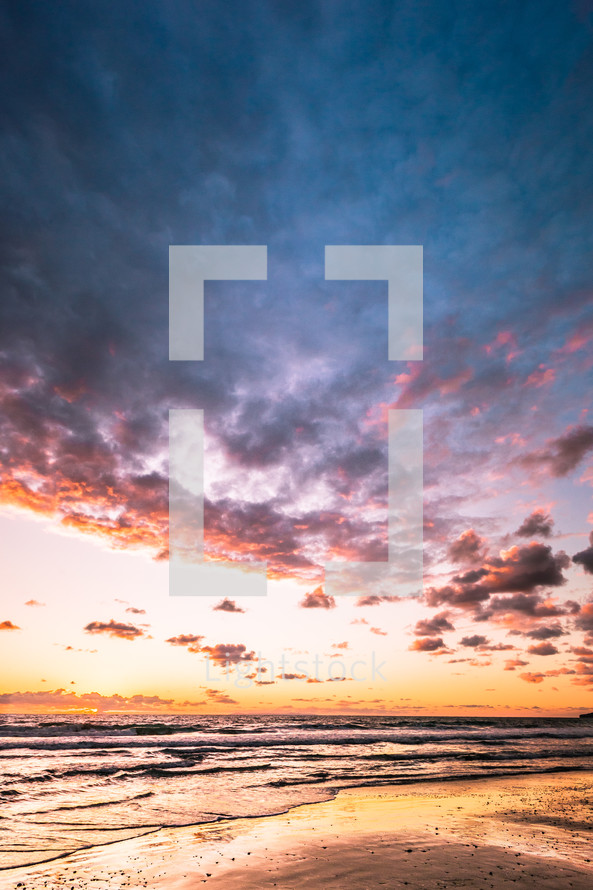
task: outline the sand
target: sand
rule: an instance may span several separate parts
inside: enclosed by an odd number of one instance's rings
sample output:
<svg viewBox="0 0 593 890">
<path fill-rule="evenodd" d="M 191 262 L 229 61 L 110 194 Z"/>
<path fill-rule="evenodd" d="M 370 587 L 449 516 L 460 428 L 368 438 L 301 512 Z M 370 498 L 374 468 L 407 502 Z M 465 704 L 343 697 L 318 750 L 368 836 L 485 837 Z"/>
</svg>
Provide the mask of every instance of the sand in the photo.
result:
<svg viewBox="0 0 593 890">
<path fill-rule="evenodd" d="M 223 821 L 208 825 L 163 829 L 139 838 L 77 852 L 50 863 L 5 871 L 0 876 L 0 888 L 39 890 L 46 888 L 158 888 L 176 890 L 205 887 L 209 890 L 264 890 L 275 887 L 284 890 L 364 890 L 381 887 L 396 888 L 539 888 L 589 890 L 593 887 L 593 773 L 562 773 L 506 779 L 488 779 L 342 790 L 334 800 L 297 807 L 283 815 Z"/>
</svg>

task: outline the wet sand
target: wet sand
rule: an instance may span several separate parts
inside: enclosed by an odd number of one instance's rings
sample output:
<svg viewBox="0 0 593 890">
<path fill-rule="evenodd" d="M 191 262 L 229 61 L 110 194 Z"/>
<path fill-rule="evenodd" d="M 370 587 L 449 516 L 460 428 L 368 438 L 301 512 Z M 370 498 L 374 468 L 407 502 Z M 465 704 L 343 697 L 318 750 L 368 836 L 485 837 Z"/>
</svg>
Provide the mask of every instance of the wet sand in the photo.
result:
<svg viewBox="0 0 593 890">
<path fill-rule="evenodd" d="M 593 773 L 562 773 L 503 779 L 444 782 L 402 787 L 384 786 L 344 790 L 332 801 L 300 806 L 283 815 L 221 821 L 214 824 L 160 830 L 142 837 L 85 850 L 47 864 L 9 870 L 0 874 L 0 889 L 41 890 L 45 888 L 156 888 L 178 890 L 207 887 L 216 890 L 266 890 L 274 887 L 283 890 L 365 890 L 382 887 L 395 888 L 538 888 L 588 890 L 593 886 Z"/>
</svg>

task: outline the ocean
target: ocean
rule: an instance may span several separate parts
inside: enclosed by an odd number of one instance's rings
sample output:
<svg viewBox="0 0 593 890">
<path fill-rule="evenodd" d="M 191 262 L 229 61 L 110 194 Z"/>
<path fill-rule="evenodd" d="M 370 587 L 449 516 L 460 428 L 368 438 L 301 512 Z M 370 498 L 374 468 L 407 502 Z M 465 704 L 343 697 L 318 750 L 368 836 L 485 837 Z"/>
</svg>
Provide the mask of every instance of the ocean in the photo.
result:
<svg viewBox="0 0 593 890">
<path fill-rule="evenodd" d="M 113 842 L 171 826 L 189 825 L 242 816 L 256 816 L 282 812 L 294 805 L 328 799 L 342 787 L 512 775 L 527 773 L 593 769 L 593 720 L 549 718 L 512 718 L 345 716 L 77 716 L 0 716 L 0 868 L 7 868 L 49 860 L 86 847 Z"/>
</svg>

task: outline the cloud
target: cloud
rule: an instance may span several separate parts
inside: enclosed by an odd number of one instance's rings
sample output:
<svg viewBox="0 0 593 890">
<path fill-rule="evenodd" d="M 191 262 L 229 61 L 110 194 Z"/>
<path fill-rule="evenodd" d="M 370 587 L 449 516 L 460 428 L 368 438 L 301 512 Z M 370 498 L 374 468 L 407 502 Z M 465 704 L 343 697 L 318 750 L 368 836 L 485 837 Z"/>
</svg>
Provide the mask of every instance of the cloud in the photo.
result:
<svg viewBox="0 0 593 890">
<path fill-rule="evenodd" d="M 488 639 L 484 636 L 475 634 L 477 635 L 468 636 L 464 637 L 460 640 L 460 645 L 466 647 L 475 648 L 484 646 L 488 644 Z"/>
<path fill-rule="evenodd" d="M 587 602 L 582 606 L 579 614 L 575 622 L 575 627 L 588 633 L 593 633 L 593 602 Z"/>
<path fill-rule="evenodd" d="M 379 635 L 384 636 L 388 635 L 386 631 L 384 631 L 377 627 L 370 627 L 370 632 L 376 635 Z"/>
<path fill-rule="evenodd" d="M 76 648 L 70 645 L 63 645 L 62 643 L 61 648 L 66 652 L 82 652 L 92 654 L 97 654 L 99 650 L 95 649 L 82 648 L 78 647 Z"/>
<path fill-rule="evenodd" d="M 155 15 L 150 4 L 106 13 L 101 41 L 83 3 L 68 6 L 69 28 L 62 28 L 46 3 L 28 13 L 26 38 L 6 41 L 5 64 L 12 81 L 5 108 L 12 136 L 3 150 L 6 264 L 2 325 L 2 441 L 7 443 L 3 491 L 5 498 L 50 516 L 67 527 L 102 536 L 118 547 L 147 546 L 164 555 L 167 537 L 166 410 L 170 405 L 204 408 L 209 443 L 221 464 L 208 475 L 206 549 L 248 560 L 248 529 L 254 529 L 253 553 L 268 559 L 275 572 L 302 576 L 320 569 L 324 549 L 367 551 L 385 546 L 385 530 L 371 517 L 386 505 L 386 430 L 371 424 L 378 406 L 425 404 L 427 441 L 438 440 L 426 462 L 427 475 L 475 489 L 482 465 L 491 460 L 491 429 L 507 429 L 517 415 L 529 427 L 533 400 L 553 397 L 543 385 L 517 399 L 525 379 L 536 387 L 552 374 L 548 353 L 567 338 L 567 351 L 582 345 L 587 312 L 586 225 L 575 225 L 567 271 L 553 286 L 542 287 L 542 268 L 561 268 L 562 241 L 540 222 L 563 205 L 574 215 L 574 195 L 586 195 L 590 168 L 579 147 L 587 143 L 587 88 L 579 53 L 582 25 L 558 5 L 535 33 L 528 15 L 517 23 L 505 5 L 502 16 L 467 3 L 457 18 L 411 5 L 386 16 L 358 16 L 356 65 L 352 65 L 351 31 L 333 10 L 313 18 L 279 6 L 272 15 L 254 16 L 249 3 L 235 25 L 221 30 L 214 4 L 205 4 L 198 21 L 189 9 Z M 426 306 L 426 360 L 396 374 L 387 364 L 386 285 L 325 283 L 317 257 L 329 229 L 340 244 L 362 233 L 380 244 L 386 220 L 397 218 L 404 233 L 422 230 L 433 247 L 437 297 Z M 212 282 L 205 362 L 168 364 L 166 328 L 167 244 L 197 232 L 201 243 L 251 243 L 254 233 L 267 231 L 278 277 L 270 286 L 223 284 L 224 300 Z M 519 28 L 519 42 L 534 39 L 533 76 L 547 83 L 546 101 L 536 116 L 517 113 L 533 99 L 519 60 L 505 53 L 505 36 Z M 575 374 L 553 403 L 537 404 L 548 427 L 583 393 Z M 549 146 L 552 133 L 556 158 L 551 189 L 540 189 L 543 158 L 527 147 Z M 141 34 L 166 33 L 177 52 L 148 54 Z M 472 36 L 488 33 L 490 57 L 503 60 L 486 83 L 480 73 L 485 49 Z M 508 149 L 512 132 L 514 173 L 500 189 L 500 144 Z M 483 313 L 474 312 L 476 288 L 499 294 Z M 320 57 L 326 66 L 327 103 L 318 103 Z M 22 55 L 36 59 L 45 76 L 31 81 Z M 260 115 L 244 118 L 246 81 Z M 394 55 L 384 29 L 401 35 L 402 52 Z M 451 70 L 469 72 L 460 91 L 451 82 Z M 93 52 L 70 53 L 71 33 Z M 414 197 L 428 190 L 435 198 L 427 208 Z M 571 102 L 563 97 L 566 71 L 571 73 Z M 443 58 L 442 45 L 454 47 L 453 67 Z M 294 52 L 301 63 L 287 70 L 286 53 Z M 534 246 L 529 256 L 516 248 L 521 238 Z M 410 36 L 426 48 L 419 57 L 410 48 Z M 285 237 L 296 219 L 299 238 Z M 411 138 L 399 138 L 402 119 Z M 516 200 L 519 181 L 527 201 Z M 142 77 L 148 65 L 157 76 Z"/>
<path fill-rule="evenodd" d="M 357 607 L 375 606 L 384 603 L 392 603 L 399 602 L 400 598 L 396 596 L 371 594 L 359 597 L 356 602 Z"/>
<path fill-rule="evenodd" d="M 213 611 L 222 611 L 232 613 L 245 613 L 245 609 L 238 606 L 235 601 L 228 598 L 223 598 L 217 605 L 213 606 Z"/>
<path fill-rule="evenodd" d="M 538 368 L 531 373 L 525 382 L 524 386 L 531 386 L 538 388 L 554 382 L 556 378 L 556 370 L 553 368 L 546 368 L 545 365 L 541 364 Z"/>
<path fill-rule="evenodd" d="M 219 666 L 225 666 L 228 664 L 237 664 L 243 662 L 250 662 L 256 660 L 256 655 L 254 651 L 248 651 L 246 646 L 242 644 L 224 644 L 220 643 L 213 646 L 206 646 L 202 647 L 201 651 L 207 654 L 212 661 Z"/>
<path fill-rule="evenodd" d="M 550 642 L 541 642 L 541 643 L 529 646 L 527 650 L 529 654 L 544 656 L 549 656 L 553 655 L 558 654 L 559 650 Z"/>
<path fill-rule="evenodd" d="M 593 663 L 593 649 L 586 647 L 571 647 L 571 652 Z"/>
<path fill-rule="evenodd" d="M 528 665 L 528 662 L 518 658 L 514 659 L 506 659 L 505 664 L 504 671 L 514 671 L 518 667 L 520 667 Z"/>
<path fill-rule="evenodd" d="M 410 644 L 409 649 L 413 651 L 428 652 L 434 652 L 445 647 L 442 637 L 434 638 L 436 637 L 428 637 L 424 638 L 420 638 L 415 640 Z"/>
<path fill-rule="evenodd" d="M 538 672 L 525 672 L 520 674 L 520 678 L 526 682 L 534 684 L 538 684 L 542 683 L 546 676 L 544 673 Z"/>
<path fill-rule="evenodd" d="M 336 605 L 334 597 L 326 595 L 321 587 L 317 587 L 314 591 L 307 593 L 299 604 L 303 608 L 309 609 L 314 608 L 332 609 L 336 607 Z"/>
<path fill-rule="evenodd" d="M 22 629 L 9 620 L 5 620 L 0 623 L 0 631 L 12 631 L 18 630 Z"/>
<path fill-rule="evenodd" d="M 593 426 L 587 425 L 582 425 L 571 429 L 557 438 L 548 440 L 545 448 L 533 452 L 521 458 L 519 462 L 527 468 L 540 468 L 557 478 L 564 477 L 577 467 L 583 459 L 593 448 Z"/>
<path fill-rule="evenodd" d="M 87 709 L 102 712 L 124 711 L 131 712 L 169 711 L 174 703 L 174 699 L 166 699 L 156 695 L 150 695 L 138 694 L 130 696 L 123 696 L 119 694 L 103 695 L 96 692 L 84 693 L 76 693 L 60 688 L 52 691 L 22 692 L 4 693 L 0 695 L 0 705 L 6 707 L 10 710 L 19 711 L 33 707 L 41 709 L 62 711 Z"/>
<path fill-rule="evenodd" d="M 138 615 L 142 615 L 147 614 L 145 610 L 130 606 L 130 607 L 126 608 L 125 612 L 128 613 Z"/>
<path fill-rule="evenodd" d="M 584 550 L 577 553 L 572 557 L 573 562 L 576 564 L 582 565 L 586 573 L 593 574 L 593 532 L 590 532 L 589 538 L 590 546 Z"/>
<path fill-rule="evenodd" d="M 569 566 L 570 560 L 563 551 L 553 554 L 550 546 L 533 542 L 523 547 L 515 546 L 506 551 L 501 551 L 500 557 L 488 557 L 481 567 L 454 576 L 450 583 L 440 588 L 429 588 L 425 596 L 427 603 L 432 606 L 447 605 L 480 610 L 496 608 L 493 602 L 486 604 L 494 594 L 521 593 L 529 594 L 541 587 L 561 586 L 567 581 L 561 571 Z M 500 605 L 504 605 L 504 600 L 499 600 Z"/>
<path fill-rule="evenodd" d="M 47 604 L 38 601 L 34 599 L 31 599 L 27 601 L 26 600 L 25 605 L 31 607 L 42 607 L 46 605 Z"/>
<path fill-rule="evenodd" d="M 535 593 L 531 594 L 518 593 L 511 596 L 496 596 L 491 598 L 487 606 L 487 610 L 478 611 L 475 616 L 479 620 L 495 617 L 499 614 L 504 615 L 512 611 L 528 618 L 546 618 L 578 614 L 581 608 L 579 604 L 571 600 L 567 600 L 562 603 L 558 603 L 552 599 Z"/>
<path fill-rule="evenodd" d="M 166 642 L 173 646 L 186 647 L 190 653 L 197 653 L 201 652 L 201 642 L 205 637 L 201 635 L 189 634 L 182 634 L 167 639 Z"/>
<path fill-rule="evenodd" d="M 473 529 L 469 529 L 461 534 L 458 539 L 451 543 L 448 549 L 448 555 L 451 560 L 456 563 L 472 563 L 483 559 L 486 546 L 485 540 L 478 535 Z"/>
<path fill-rule="evenodd" d="M 183 634 L 173 637 L 169 638 L 165 641 L 171 645 L 178 646 L 195 645 L 205 638 L 204 637 L 192 634 Z"/>
<path fill-rule="evenodd" d="M 222 704 L 238 704 L 238 702 L 231 697 L 225 691 L 213 688 L 206 689 L 206 695 L 211 703 L 219 705 Z"/>
<path fill-rule="evenodd" d="M 479 646 L 480 651 L 496 652 L 497 651 L 510 651 L 515 649 L 516 647 L 510 644 L 498 643 L 495 644 L 489 643 Z"/>
<path fill-rule="evenodd" d="M 519 536 L 528 538 L 533 536 L 550 537 L 552 533 L 554 522 L 551 516 L 542 509 L 536 509 L 524 520 L 520 527 L 516 530 L 515 534 Z"/>
<path fill-rule="evenodd" d="M 463 637 L 460 641 L 460 645 L 469 648 L 473 648 L 480 652 L 486 652 L 509 651 L 514 650 L 516 647 L 510 644 L 499 643 L 493 644 L 484 635 L 475 634 L 473 635 Z"/>
<path fill-rule="evenodd" d="M 415 635 L 424 636 L 434 636 L 449 631 L 451 632 L 455 630 L 454 626 L 449 620 L 449 613 L 445 611 L 435 614 L 432 618 L 418 620 L 413 631 Z"/>
<path fill-rule="evenodd" d="M 117 622 L 112 619 L 108 622 L 103 622 L 95 621 L 91 622 L 84 627 L 84 631 L 90 634 L 104 634 L 122 639 L 133 640 L 144 635 L 144 631 L 134 625 Z"/>
<path fill-rule="evenodd" d="M 403 388 L 395 404 L 395 408 L 404 409 L 424 404 L 432 396 L 443 398 L 454 396 L 467 384 L 472 380 L 474 373 L 471 368 L 464 366 L 461 350 L 458 354 L 458 364 L 454 367 L 448 367 L 444 364 L 438 364 L 434 360 L 430 362 L 425 355 L 425 361 L 408 365 L 409 371 L 399 375 L 396 382 Z"/>
<path fill-rule="evenodd" d="M 551 625 L 543 625 L 526 632 L 525 636 L 537 640 L 545 640 L 557 638 L 567 633 L 559 623 L 555 623 Z"/>
</svg>

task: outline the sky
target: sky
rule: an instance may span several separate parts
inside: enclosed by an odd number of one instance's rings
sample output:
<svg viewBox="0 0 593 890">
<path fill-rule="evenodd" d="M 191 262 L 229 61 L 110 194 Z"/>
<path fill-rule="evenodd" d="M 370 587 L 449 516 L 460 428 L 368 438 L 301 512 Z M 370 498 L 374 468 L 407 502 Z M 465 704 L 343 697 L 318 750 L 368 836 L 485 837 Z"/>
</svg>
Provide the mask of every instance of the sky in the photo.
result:
<svg viewBox="0 0 593 890">
<path fill-rule="evenodd" d="M 44 3 L 8 0 L 0 12 L 2 43 L 2 285 L 0 336 L 0 711 L 202 713 L 574 714 L 593 709 L 593 419 L 590 415 L 593 333 L 591 254 L 593 223 L 593 2 L 509 2 L 210 2 Z M 324 563 L 387 559 L 388 411 L 412 408 L 424 414 L 424 576 L 422 590 L 378 592 L 370 582 L 353 597 L 331 596 L 324 587 Z M 207 561 L 267 562 L 267 596 L 240 596 L 233 575 L 222 568 L 215 592 L 195 597 L 168 596 L 168 416 L 175 407 L 204 410 L 204 542 Z M 424 261 L 424 360 L 388 361 L 387 284 L 324 280 L 325 245 L 422 245 Z M 169 245 L 268 245 L 267 281 L 206 282 L 204 362 L 169 361 Z"/>
</svg>

